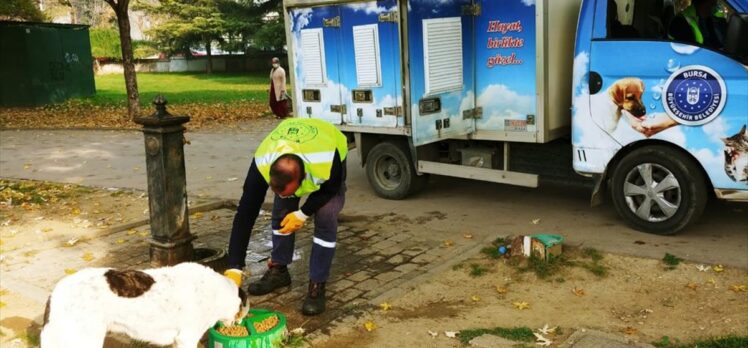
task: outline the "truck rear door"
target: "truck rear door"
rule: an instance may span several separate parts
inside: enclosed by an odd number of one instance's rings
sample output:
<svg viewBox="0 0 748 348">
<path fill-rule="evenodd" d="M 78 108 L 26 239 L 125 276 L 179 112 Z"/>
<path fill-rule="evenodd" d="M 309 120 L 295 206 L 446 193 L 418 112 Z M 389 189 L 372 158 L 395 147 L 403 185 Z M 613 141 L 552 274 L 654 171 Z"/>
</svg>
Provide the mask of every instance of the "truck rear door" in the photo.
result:
<svg viewBox="0 0 748 348">
<path fill-rule="evenodd" d="M 475 106 L 474 76 L 475 68 L 475 50 L 474 17 L 477 6 L 470 0 L 437 1 L 429 0 L 409 0 L 408 13 L 408 62 L 410 82 L 410 110 L 413 141 L 414 145 L 421 145 L 447 138 L 463 136 L 475 132 L 475 121 L 471 116 Z"/>
</svg>

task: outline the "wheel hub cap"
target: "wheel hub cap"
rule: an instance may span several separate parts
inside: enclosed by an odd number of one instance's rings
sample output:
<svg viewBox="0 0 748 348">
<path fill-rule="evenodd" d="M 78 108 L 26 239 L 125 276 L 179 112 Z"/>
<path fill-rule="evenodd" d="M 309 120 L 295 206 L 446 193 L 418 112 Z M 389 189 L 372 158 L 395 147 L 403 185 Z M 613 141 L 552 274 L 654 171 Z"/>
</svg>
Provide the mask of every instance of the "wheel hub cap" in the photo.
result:
<svg viewBox="0 0 748 348">
<path fill-rule="evenodd" d="M 681 200 L 681 190 L 679 182 L 672 172 L 666 168 L 660 165 L 652 163 L 643 163 L 633 168 L 627 173 L 624 185 L 624 195 L 629 209 L 641 219 L 650 222 L 660 222 L 671 218 L 677 211 L 680 206 Z"/>
</svg>

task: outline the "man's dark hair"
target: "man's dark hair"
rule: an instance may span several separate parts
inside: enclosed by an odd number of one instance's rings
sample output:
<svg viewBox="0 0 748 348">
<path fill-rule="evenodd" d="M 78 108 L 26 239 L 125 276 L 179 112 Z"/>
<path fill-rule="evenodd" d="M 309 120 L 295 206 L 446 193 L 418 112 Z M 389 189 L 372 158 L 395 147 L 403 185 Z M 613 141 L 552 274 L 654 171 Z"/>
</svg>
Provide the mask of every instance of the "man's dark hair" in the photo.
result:
<svg viewBox="0 0 748 348">
<path fill-rule="evenodd" d="M 282 191 L 294 178 L 292 168 L 279 164 L 286 161 L 294 161 L 298 166 L 300 175 L 299 180 L 303 179 L 305 175 L 303 161 L 297 155 L 291 154 L 284 154 L 274 161 L 270 168 L 270 187 L 275 191 Z"/>
</svg>

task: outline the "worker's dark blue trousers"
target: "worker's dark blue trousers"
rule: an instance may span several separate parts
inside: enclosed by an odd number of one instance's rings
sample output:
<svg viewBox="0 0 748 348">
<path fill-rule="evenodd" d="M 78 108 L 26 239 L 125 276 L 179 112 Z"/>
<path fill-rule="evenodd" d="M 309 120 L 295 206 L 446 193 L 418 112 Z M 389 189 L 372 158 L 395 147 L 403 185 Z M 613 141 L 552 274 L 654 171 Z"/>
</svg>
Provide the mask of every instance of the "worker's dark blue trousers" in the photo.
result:
<svg viewBox="0 0 748 348">
<path fill-rule="evenodd" d="M 344 205 L 346 187 L 342 185 L 340 192 L 314 214 L 314 233 L 310 261 L 309 277 L 312 282 L 326 282 L 329 277 L 331 266 L 335 251 L 338 222 L 338 216 Z M 273 248 L 271 254 L 272 263 L 287 265 L 292 262 L 296 233 L 305 233 L 300 231 L 285 235 L 278 232 L 281 228 L 281 222 L 287 214 L 298 210 L 300 199 L 296 197 L 284 198 L 275 195 L 272 213 L 272 235 Z"/>
</svg>

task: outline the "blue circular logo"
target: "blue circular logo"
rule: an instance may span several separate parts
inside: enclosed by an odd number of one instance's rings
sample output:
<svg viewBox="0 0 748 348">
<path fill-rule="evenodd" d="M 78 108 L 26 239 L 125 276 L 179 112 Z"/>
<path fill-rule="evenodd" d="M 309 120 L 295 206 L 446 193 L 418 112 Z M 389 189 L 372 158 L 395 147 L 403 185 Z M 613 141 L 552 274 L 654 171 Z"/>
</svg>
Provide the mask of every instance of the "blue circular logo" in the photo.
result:
<svg viewBox="0 0 748 348">
<path fill-rule="evenodd" d="M 665 94 L 663 98 L 664 109 L 676 122 L 686 125 L 700 125 L 708 123 L 719 115 L 725 104 L 726 89 L 723 79 L 712 69 L 702 66 L 686 66 L 673 73 L 666 82 L 664 89 Z"/>
</svg>

